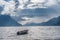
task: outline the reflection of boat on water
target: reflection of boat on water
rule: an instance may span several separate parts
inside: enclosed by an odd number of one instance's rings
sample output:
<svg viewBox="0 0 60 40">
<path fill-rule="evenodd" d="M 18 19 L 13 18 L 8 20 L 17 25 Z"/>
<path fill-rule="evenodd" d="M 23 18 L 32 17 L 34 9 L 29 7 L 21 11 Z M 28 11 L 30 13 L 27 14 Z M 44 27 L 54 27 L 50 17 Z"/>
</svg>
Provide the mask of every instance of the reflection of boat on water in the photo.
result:
<svg viewBox="0 0 60 40">
<path fill-rule="evenodd" d="M 24 30 L 23 31 L 19 31 L 18 30 L 17 35 L 23 35 L 28 34 L 28 30 Z"/>
</svg>

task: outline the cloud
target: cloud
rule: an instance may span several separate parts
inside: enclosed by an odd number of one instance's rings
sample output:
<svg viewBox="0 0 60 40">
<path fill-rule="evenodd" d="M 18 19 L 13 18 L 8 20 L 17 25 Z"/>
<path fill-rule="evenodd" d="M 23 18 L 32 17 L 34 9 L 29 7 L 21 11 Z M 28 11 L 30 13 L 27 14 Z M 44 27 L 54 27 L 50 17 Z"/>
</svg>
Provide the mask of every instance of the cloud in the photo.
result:
<svg viewBox="0 0 60 40">
<path fill-rule="evenodd" d="M 25 15 L 29 17 L 29 16 L 33 16 L 44 17 L 50 17 L 51 16 L 52 18 L 52 15 L 55 15 L 59 12 L 53 8 L 37 8 L 35 9 L 26 9 L 19 11 L 20 16 L 21 15 Z"/>
<path fill-rule="evenodd" d="M 14 0 L 0 0 L 0 5 L 3 9 L 1 13 L 0 14 L 4 15 L 7 14 L 5 15 L 16 16 L 17 15 L 15 11 L 17 10 L 15 8 L 17 7 L 15 6 L 16 4 Z"/>
<path fill-rule="evenodd" d="M 20 5 L 19 8 L 22 9 L 29 9 L 42 8 L 46 8 L 57 4 L 56 0 L 19 0 Z"/>
<path fill-rule="evenodd" d="M 14 13 L 15 8 L 15 4 L 14 1 L 8 1 L 10 2 L 6 2 L 4 5 L 4 9 L 1 14 L 3 14 L 14 15 L 15 11 Z"/>
<path fill-rule="evenodd" d="M 20 11 L 21 12 L 21 10 L 25 10 L 25 9 L 28 9 L 29 10 L 29 9 L 32 9 L 32 12 L 34 12 L 35 13 L 35 11 L 37 8 L 47 8 L 53 5 L 56 5 L 57 4 L 57 2 L 53 0 L 48 0 L 48 1 L 47 0 L 0 0 L 0 6 L 2 6 L 4 8 L 1 14 L 8 14 L 14 16 L 14 15 L 19 15 L 20 13 L 18 11 Z M 15 3 L 15 1 L 19 1 Z M 16 12 L 14 12 L 15 10 Z M 26 12 L 29 13 L 29 12 Z M 18 7 L 16 8 L 16 7 Z M 16 6 L 17 5 L 17 6 Z M 23 11 L 24 12 L 24 11 Z M 40 12 L 41 12 L 41 11 Z M 17 13 L 17 14 L 16 14 Z M 19 14 L 18 13 L 19 13 Z"/>
<path fill-rule="evenodd" d="M 49 6 L 53 6 L 57 4 L 57 0 L 48 0 L 48 2 L 44 5 Z"/>
<path fill-rule="evenodd" d="M 7 3 L 3 0 L 0 0 L 0 6 L 2 6 L 6 4 Z"/>
<path fill-rule="evenodd" d="M 3 1 L 9 2 L 11 0 L 5 0 Z"/>
<path fill-rule="evenodd" d="M 40 17 L 42 16 L 43 17 L 44 16 L 44 17 L 53 17 L 53 15 L 56 16 L 60 15 L 59 11 L 60 12 L 60 6 L 59 5 L 60 5 L 60 1 L 59 0 L 57 1 L 57 0 L 49 0 L 47 1 L 47 0 L 42 0 L 39 2 L 39 0 L 37 1 L 36 0 L 31 0 L 31 3 L 29 3 L 29 1 L 25 1 L 24 3 L 22 2 L 21 3 L 23 6 L 18 6 L 21 7 L 20 10 L 18 10 L 18 14 L 20 14 L 20 15 L 27 15 L 27 16 L 40 16 Z M 45 6 L 41 6 L 43 2 Z M 25 5 L 25 2 L 26 2 L 26 4 L 27 4 L 26 7 L 24 6 Z M 46 2 L 45 2 L 46 1 Z M 44 3 L 45 2 L 45 3 Z M 28 3 L 28 4 L 27 3 Z M 46 4 L 45 4 L 46 3 Z M 41 4 L 41 5 L 40 4 Z M 22 8 L 22 9 L 21 8 Z M 22 14 L 21 14 L 22 13 Z"/>
<path fill-rule="evenodd" d="M 48 18 L 36 17 L 31 17 L 33 18 L 29 17 L 23 17 L 21 18 L 25 20 L 26 21 L 21 21 L 19 22 L 18 20 L 19 23 L 23 25 L 29 23 L 38 23 L 45 22 L 49 20 Z"/>
<path fill-rule="evenodd" d="M 18 8 L 18 14 L 22 15 L 33 16 L 40 16 L 41 17 L 42 16 L 47 17 L 48 16 L 52 17 L 54 14 L 54 16 L 59 14 L 58 11 L 59 7 L 58 9 L 59 5 L 58 7 L 58 1 L 56 0 L 40 0 L 42 1 L 38 0 L 29 0 L 31 1 L 27 0 L 23 1 L 25 0 L 19 0 L 20 4 L 20 6 Z M 31 3 L 28 2 L 32 1 L 31 2 Z M 44 4 L 44 5 L 43 6 L 43 4 Z"/>
</svg>

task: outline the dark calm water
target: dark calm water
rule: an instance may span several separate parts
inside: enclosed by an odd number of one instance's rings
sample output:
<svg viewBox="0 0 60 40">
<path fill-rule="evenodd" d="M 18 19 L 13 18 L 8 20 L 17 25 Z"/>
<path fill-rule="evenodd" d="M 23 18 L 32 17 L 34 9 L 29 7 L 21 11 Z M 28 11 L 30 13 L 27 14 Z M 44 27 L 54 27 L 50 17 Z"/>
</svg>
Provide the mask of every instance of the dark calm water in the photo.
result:
<svg viewBox="0 0 60 40">
<path fill-rule="evenodd" d="M 48 26 L 47 27 L 39 26 L 34 27 L 36 26 L 33 26 L 29 27 L 0 27 L 0 40 L 60 40 L 60 27 L 55 26 L 57 27 L 50 26 L 52 27 Z M 20 36 L 16 35 L 17 30 L 18 31 L 26 30 L 26 29 L 30 30 L 28 32 L 28 34 L 24 35 L 18 35 Z"/>
</svg>

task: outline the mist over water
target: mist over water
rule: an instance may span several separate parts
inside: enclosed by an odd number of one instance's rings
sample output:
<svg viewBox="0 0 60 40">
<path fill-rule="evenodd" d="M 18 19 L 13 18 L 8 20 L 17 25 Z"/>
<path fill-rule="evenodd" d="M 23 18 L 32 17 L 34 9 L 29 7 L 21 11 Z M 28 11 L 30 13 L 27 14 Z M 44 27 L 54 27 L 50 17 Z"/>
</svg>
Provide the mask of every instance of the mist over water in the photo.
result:
<svg viewBox="0 0 60 40">
<path fill-rule="evenodd" d="M 0 27 L 0 40 L 60 40 L 59 37 L 60 39 L 60 27 L 54 26 L 56 27 L 52 26 L 51 27 L 49 26 L 32 26 L 28 27 L 24 26 L 26 27 Z M 19 31 L 23 31 L 24 30 L 28 30 L 28 34 L 24 35 L 18 35 L 16 34 L 18 30 Z"/>
</svg>

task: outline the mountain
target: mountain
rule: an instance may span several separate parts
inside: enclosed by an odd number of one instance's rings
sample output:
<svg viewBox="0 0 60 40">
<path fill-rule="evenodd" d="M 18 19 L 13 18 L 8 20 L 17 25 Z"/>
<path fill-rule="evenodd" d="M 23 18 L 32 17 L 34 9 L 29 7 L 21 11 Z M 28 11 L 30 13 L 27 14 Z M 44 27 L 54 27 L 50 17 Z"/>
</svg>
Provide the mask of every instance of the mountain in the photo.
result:
<svg viewBox="0 0 60 40">
<path fill-rule="evenodd" d="M 3 7 L 1 5 L 0 8 L 0 13 L 3 11 Z"/>
<path fill-rule="evenodd" d="M 22 26 L 22 25 L 18 23 L 8 15 L 0 15 L 0 26 Z"/>
<path fill-rule="evenodd" d="M 30 23 L 24 25 L 26 26 L 60 26 L 60 15 L 59 17 L 50 19 L 49 21 L 40 23 Z"/>
<path fill-rule="evenodd" d="M 47 26 L 60 26 L 60 15 L 59 17 L 50 19 L 49 21 L 41 23 L 40 25 Z"/>
<path fill-rule="evenodd" d="M 23 26 L 40 26 L 40 23 L 28 23 Z"/>
</svg>

